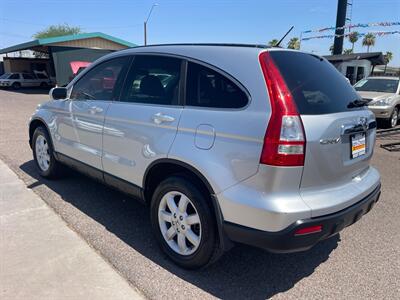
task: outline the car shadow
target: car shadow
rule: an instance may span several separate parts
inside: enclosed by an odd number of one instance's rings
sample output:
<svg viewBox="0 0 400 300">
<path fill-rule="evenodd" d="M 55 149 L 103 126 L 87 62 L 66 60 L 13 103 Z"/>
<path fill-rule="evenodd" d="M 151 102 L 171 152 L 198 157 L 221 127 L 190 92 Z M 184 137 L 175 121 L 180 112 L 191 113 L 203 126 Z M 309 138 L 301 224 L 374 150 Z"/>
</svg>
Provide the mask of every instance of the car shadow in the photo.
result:
<svg viewBox="0 0 400 300">
<path fill-rule="evenodd" d="M 137 201 L 107 187 L 74 171 L 69 170 L 67 176 L 61 180 L 52 181 L 41 178 L 37 172 L 35 164 L 32 160 L 21 165 L 20 169 L 36 180 L 28 188 L 33 188 L 44 185 L 59 195 L 64 200 L 103 226 L 121 240 L 140 253 L 175 275 L 207 292 L 219 298 L 240 299 L 248 298 L 257 299 L 264 299 L 288 290 L 305 277 L 311 275 L 318 266 L 329 258 L 330 254 L 337 246 L 340 239 L 338 235 L 320 243 L 310 250 L 305 252 L 290 254 L 273 254 L 254 248 L 242 245 L 235 247 L 229 251 L 217 262 L 205 270 L 195 271 L 188 271 L 175 266 L 161 251 L 152 235 L 148 208 Z"/>
<path fill-rule="evenodd" d="M 9 92 L 24 94 L 49 94 L 49 92 L 51 88 L 44 88 L 40 87 L 36 88 L 26 88 L 22 87 L 18 89 L 10 89 L 12 88 L 3 89 Z"/>
</svg>

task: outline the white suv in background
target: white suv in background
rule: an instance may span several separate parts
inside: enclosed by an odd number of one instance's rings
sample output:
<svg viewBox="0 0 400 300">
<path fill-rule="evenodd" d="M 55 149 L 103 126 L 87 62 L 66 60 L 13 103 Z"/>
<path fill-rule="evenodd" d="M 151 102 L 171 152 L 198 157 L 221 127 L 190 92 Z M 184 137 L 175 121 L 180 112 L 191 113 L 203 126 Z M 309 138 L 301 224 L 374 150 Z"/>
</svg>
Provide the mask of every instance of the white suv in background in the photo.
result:
<svg viewBox="0 0 400 300">
<path fill-rule="evenodd" d="M 306 251 L 319 241 L 330 237 L 357 221 L 373 207 L 380 195 L 380 174 L 370 164 L 375 140 L 376 122 L 373 114 L 342 75 L 325 59 L 316 55 L 284 49 L 250 45 L 189 44 L 137 47 L 106 55 L 79 74 L 66 88 L 54 88 L 50 93 L 52 100 L 40 105 L 32 117 L 29 127 L 29 138 L 39 173 L 45 177 L 57 177 L 62 165 L 66 164 L 139 199 L 150 206 L 150 217 L 155 236 L 168 256 L 179 265 L 188 268 L 203 267 L 213 262 L 236 241 L 276 252 Z"/>
<path fill-rule="evenodd" d="M 6 73 L 0 76 L 0 87 L 12 88 L 13 89 L 18 89 L 22 87 L 41 87 L 45 88 L 52 85 L 52 81 L 41 73 L 37 75 L 28 73 Z"/>
</svg>

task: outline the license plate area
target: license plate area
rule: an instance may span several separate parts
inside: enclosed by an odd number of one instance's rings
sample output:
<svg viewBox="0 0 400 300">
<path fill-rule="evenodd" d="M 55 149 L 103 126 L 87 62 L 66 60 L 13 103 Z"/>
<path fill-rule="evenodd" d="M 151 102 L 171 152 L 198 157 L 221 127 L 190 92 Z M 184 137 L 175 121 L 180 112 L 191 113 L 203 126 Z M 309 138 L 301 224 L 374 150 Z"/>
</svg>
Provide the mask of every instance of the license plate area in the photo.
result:
<svg viewBox="0 0 400 300">
<path fill-rule="evenodd" d="M 366 154 L 366 134 L 364 133 L 358 133 L 350 136 L 351 152 L 351 158 L 353 159 L 357 158 Z"/>
</svg>

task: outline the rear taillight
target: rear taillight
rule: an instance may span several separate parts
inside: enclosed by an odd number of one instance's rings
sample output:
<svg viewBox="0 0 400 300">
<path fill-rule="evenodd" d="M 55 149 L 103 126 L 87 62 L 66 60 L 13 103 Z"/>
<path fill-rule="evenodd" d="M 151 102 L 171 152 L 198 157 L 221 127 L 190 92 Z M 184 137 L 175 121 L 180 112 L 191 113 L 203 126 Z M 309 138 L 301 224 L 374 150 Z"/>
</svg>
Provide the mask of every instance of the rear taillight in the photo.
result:
<svg viewBox="0 0 400 300">
<path fill-rule="evenodd" d="M 271 104 L 271 116 L 264 139 L 264 143 L 260 160 L 261 163 L 276 166 L 304 166 L 305 148 L 306 141 L 302 122 L 292 95 L 289 90 L 279 70 L 268 52 L 264 52 L 260 54 L 259 58 L 268 91 Z"/>
</svg>

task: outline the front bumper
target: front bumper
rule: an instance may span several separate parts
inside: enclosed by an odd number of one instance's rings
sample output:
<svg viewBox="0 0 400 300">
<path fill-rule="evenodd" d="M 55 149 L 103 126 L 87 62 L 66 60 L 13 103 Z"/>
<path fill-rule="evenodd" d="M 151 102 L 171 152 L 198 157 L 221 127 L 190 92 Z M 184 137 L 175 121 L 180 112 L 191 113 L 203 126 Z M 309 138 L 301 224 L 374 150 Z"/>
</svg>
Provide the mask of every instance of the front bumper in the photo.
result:
<svg viewBox="0 0 400 300">
<path fill-rule="evenodd" d="M 331 214 L 322 216 L 299 220 L 292 224 L 288 227 L 280 231 L 274 232 L 269 232 L 243 226 L 228 222 L 224 222 L 224 231 L 228 238 L 233 241 L 250 245 L 265 249 L 272 252 L 281 253 L 287 253 L 308 250 L 320 241 L 328 238 L 336 234 L 344 228 L 353 224 L 359 220 L 364 215 L 370 211 L 374 205 L 379 199 L 381 191 L 380 183 L 370 194 L 357 203 L 338 212 Z M 300 229 L 312 226 L 318 226 L 322 224 L 322 229 L 320 232 L 295 236 L 295 232 Z"/>
<path fill-rule="evenodd" d="M 377 119 L 379 118 L 383 118 L 385 119 L 390 118 L 394 108 L 394 106 L 368 106 L 369 110 L 371 110 L 374 114 Z"/>
</svg>

